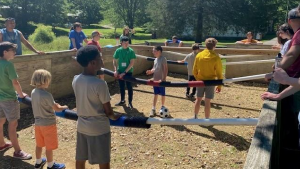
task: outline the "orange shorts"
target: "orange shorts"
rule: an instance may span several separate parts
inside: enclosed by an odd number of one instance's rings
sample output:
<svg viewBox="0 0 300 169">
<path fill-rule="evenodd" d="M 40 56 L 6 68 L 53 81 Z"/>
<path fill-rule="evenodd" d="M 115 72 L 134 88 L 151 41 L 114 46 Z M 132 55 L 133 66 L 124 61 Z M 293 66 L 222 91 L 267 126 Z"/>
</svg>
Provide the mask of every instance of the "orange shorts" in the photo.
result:
<svg viewBox="0 0 300 169">
<path fill-rule="evenodd" d="M 57 128 L 55 123 L 54 125 L 46 126 L 35 126 L 35 132 L 36 146 L 39 147 L 46 147 L 46 150 L 54 150 L 58 148 L 58 143 Z"/>
</svg>

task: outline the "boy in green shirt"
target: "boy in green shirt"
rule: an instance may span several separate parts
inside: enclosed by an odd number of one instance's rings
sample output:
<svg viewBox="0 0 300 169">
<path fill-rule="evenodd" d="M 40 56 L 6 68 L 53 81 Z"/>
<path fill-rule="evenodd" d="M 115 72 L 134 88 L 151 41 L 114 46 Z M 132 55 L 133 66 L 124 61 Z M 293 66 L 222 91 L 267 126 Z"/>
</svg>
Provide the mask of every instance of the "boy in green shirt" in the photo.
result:
<svg viewBox="0 0 300 169">
<path fill-rule="evenodd" d="M 132 48 L 129 47 L 129 45 L 128 41 L 129 41 L 128 37 L 124 36 L 123 36 L 121 40 L 121 47 L 116 50 L 113 57 L 114 75 L 116 77 L 122 78 L 118 80 L 119 84 L 121 97 L 121 101 L 118 103 L 114 105 L 118 106 L 126 104 L 125 103 L 125 82 L 128 90 L 128 102 L 129 100 L 128 107 L 133 110 L 132 102 L 133 98 L 133 91 L 131 82 L 126 81 L 122 80 L 124 76 L 127 77 L 132 77 L 133 68 L 136 57 L 135 53 Z"/>
<path fill-rule="evenodd" d="M 16 90 L 20 98 L 24 98 L 25 96 L 22 91 L 22 89 L 17 79 L 18 77 L 13 64 L 10 60 L 14 59 L 16 53 L 17 45 L 9 42 L 2 42 L 0 45 L 0 104 L 0 151 L 4 151 L 9 148 L 14 147 L 15 151 L 14 152 L 13 157 L 24 160 L 31 159 L 32 155 L 22 151 L 19 145 L 16 131 L 18 124 L 18 120 L 20 117 L 20 107 L 15 91 Z M 8 128 L 8 132 L 11 143 L 4 141 L 3 126 L 6 121 L 6 118 L 9 123 Z"/>
</svg>

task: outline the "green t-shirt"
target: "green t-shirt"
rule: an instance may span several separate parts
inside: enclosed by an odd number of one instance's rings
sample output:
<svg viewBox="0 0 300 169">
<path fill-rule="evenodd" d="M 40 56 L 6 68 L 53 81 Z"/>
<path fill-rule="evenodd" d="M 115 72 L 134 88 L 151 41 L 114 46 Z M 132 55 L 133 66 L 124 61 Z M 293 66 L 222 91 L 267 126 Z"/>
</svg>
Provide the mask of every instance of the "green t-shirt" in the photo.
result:
<svg viewBox="0 0 300 169">
<path fill-rule="evenodd" d="M 120 73 L 124 73 L 127 67 L 129 66 L 131 59 L 136 59 L 136 57 L 135 53 L 132 48 L 128 47 L 129 48 L 125 49 L 121 47 L 117 49 L 114 54 L 113 58 L 118 60 L 118 72 Z M 133 67 L 127 72 L 133 72 Z"/>
<path fill-rule="evenodd" d="M 10 62 L 6 60 L 0 60 L 0 97 L 0 101 L 15 100 L 17 100 L 17 98 L 14 87 L 13 86 L 12 80 L 18 78 L 18 76 L 15 70 L 13 63 Z"/>
</svg>

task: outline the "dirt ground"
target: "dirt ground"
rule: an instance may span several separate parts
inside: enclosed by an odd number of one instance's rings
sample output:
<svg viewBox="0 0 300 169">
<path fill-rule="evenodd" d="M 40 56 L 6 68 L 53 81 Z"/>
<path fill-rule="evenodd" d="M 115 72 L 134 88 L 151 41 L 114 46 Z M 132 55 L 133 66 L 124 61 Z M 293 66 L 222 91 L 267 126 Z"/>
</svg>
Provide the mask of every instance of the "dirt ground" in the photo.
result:
<svg viewBox="0 0 300 169">
<path fill-rule="evenodd" d="M 255 127 L 251 126 L 215 126 L 211 127 L 191 126 L 180 126 L 152 125 L 150 129 L 142 129 L 115 127 L 111 127 L 112 136 L 111 159 L 111 168 L 118 169 L 149 169 L 176 168 L 180 169 L 203 168 L 219 168 L 221 169 L 242 168 L 254 133 Z M 265 91 L 268 85 L 250 82 L 240 83 L 228 84 L 223 87 L 221 93 L 215 95 L 215 99 L 212 101 L 211 118 L 258 118 L 263 101 L 258 96 Z M 75 165 L 76 125 L 75 121 L 57 118 L 57 122 L 59 137 L 59 147 L 54 153 L 54 161 L 66 163 L 67 168 L 74 169 Z M 168 107 L 172 118 L 193 118 L 193 113 L 194 105 L 193 101 L 185 98 L 185 88 L 167 88 L 166 108 Z M 153 91 L 152 87 L 143 85 L 136 85 L 134 88 L 134 99 L 133 103 L 134 109 L 130 110 L 127 106 L 121 107 L 113 107 L 116 112 L 122 113 L 134 116 L 148 116 L 152 107 Z M 30 153 L 34 156 L 35 145 L 33 121 L 34 121 L 31 109 L 23 109 L 21 113 L 18 130 L 20 144 L 22 149 Z M 34 168 L 35 159 L 24 161 L 17 160 L 12 158 L 13 148 L 4 152 L 0 152 L 0 169 L 17 169 Z M 111 102 L 113 106 L 120 98 L 118 84 L 115 82 L 109 84 L 112 98 Z M 76 108 L 74 95 L 65 98 L 56 100 L 59 103 L 66 104 L 71 108 Z M 186 76 L 174 74 L 169 74 L 168 81 L 186 81 Z M 87 164 L 87 169 L 94 169 L 99 167 Z M 200 118 L 204 118 L 203 108 L 201 105 L 200 114 Z M 141 78 L 150 78 L 146 76 L 138 76 Z M 157 106 L 160 107 L 160 98 Z"/>
</svg>

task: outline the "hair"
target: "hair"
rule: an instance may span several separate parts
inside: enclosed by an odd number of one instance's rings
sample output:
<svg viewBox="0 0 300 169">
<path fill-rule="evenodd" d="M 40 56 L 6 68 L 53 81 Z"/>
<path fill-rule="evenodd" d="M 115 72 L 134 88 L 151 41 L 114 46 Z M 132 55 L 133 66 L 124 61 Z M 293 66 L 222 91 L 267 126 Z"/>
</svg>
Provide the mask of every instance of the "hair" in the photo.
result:
<svg viewBox="0 0 300 169">
<path fill-rule="evenodd" d="M 157 51 L 163 52 L 163 48 L 160 46 L 156 46 L 153 48 Z"/>
<path fill-rule="evenodd" d="M 129 38 L 127 36 L 123 36 L 122 38 L 121 36 L 121 43 L 124 41 L 129 41 Z"/>
<path fill-rule="evenodd" d="M 81 23 L 77 22 L 76 21 L 70 29 L 71 30 L 76 30 L 77 27 L 82 27 Z"/>
<path fill-rule="evenodd" d="M 192 50 L 196 50 L 200 49 L 200 48 L 199 44 L 193 44 L 192 46 Z"/>
<path fill-rule="evenodd" d="M 172 39 L 178 39 L 177 36 L 172 36 Z"/>
<path fill-rule="evenodd" d="M 214 38 L 208 38 L 205 40 L 206 48 L 209 50 L 211 50 L 217 45 L 218 41 Z"/>
<path fill-rule="evenodd" d="M 249 33 L 248 31 L 246 35 L 250 35 L 253 36 L 253 34 L 250 30 Z"/>
<path fill-rule="evenodd" d="M 5 19 L 5 23 L 8 21 L 15 21 L 15 18 L 9 17 Z"/>
<path fill-rule="evenodd" d="M 45 85 L 49 85 L 51 81 L 51 73 L 48 71 L 44 69 L 37 69 L 39 70 L 35 70 L 33 74 L 31 80 L 31 84 L 29 85 L 33 86 L 38 87 Z"/>
<path fill-rule="evenodd" d="M 129 36 L 129 31 L 128 33 L 128 34 L 125 34 L 125 30 L 127 30 L 128 29 L 129 30 L 129 28 L 130 27 L 126 26 L 123 28 L 123 36 Z"/>
<path fill-rule="evenodd" d="M 101 57 L 99 52 L 96 46 L 92 45 L 89 45 L 85 46 L 81 48 L 77 51 L 76 58 L 77 62 L 83 67 L 87 67 L 90 62 L 96 59 L 97 56 L 100 56 Z"/>
<path fill-rule="evenodd" d="M 294 32 L 292 28 L 286 23 L 282 24 L 284 25 L 279 26 L 279 27 L 276 34 L 277 34 L 277 40 L 279 44 L 284 45 L 288 39 L 283 39 L 279 36 L 279 32 L 282 31 L 290 35 L 291 36 L 295 35 L 294 34 Z"/>
<path fill-rule="evenodd" d="M 91 35 L 92 35 L 92 38 L 98 35 L 100 35 L 100 32 L 96 30 L 94 30 Z"/>
<path fill-rule="evenodd" d="M 4 51 L 7 51 L 11 49 L 16 50 L 17 49 L 17 45 L 10 42 L 1 42 L 0 45 L 0 57 L 4 57 Z"/>
</svg>

